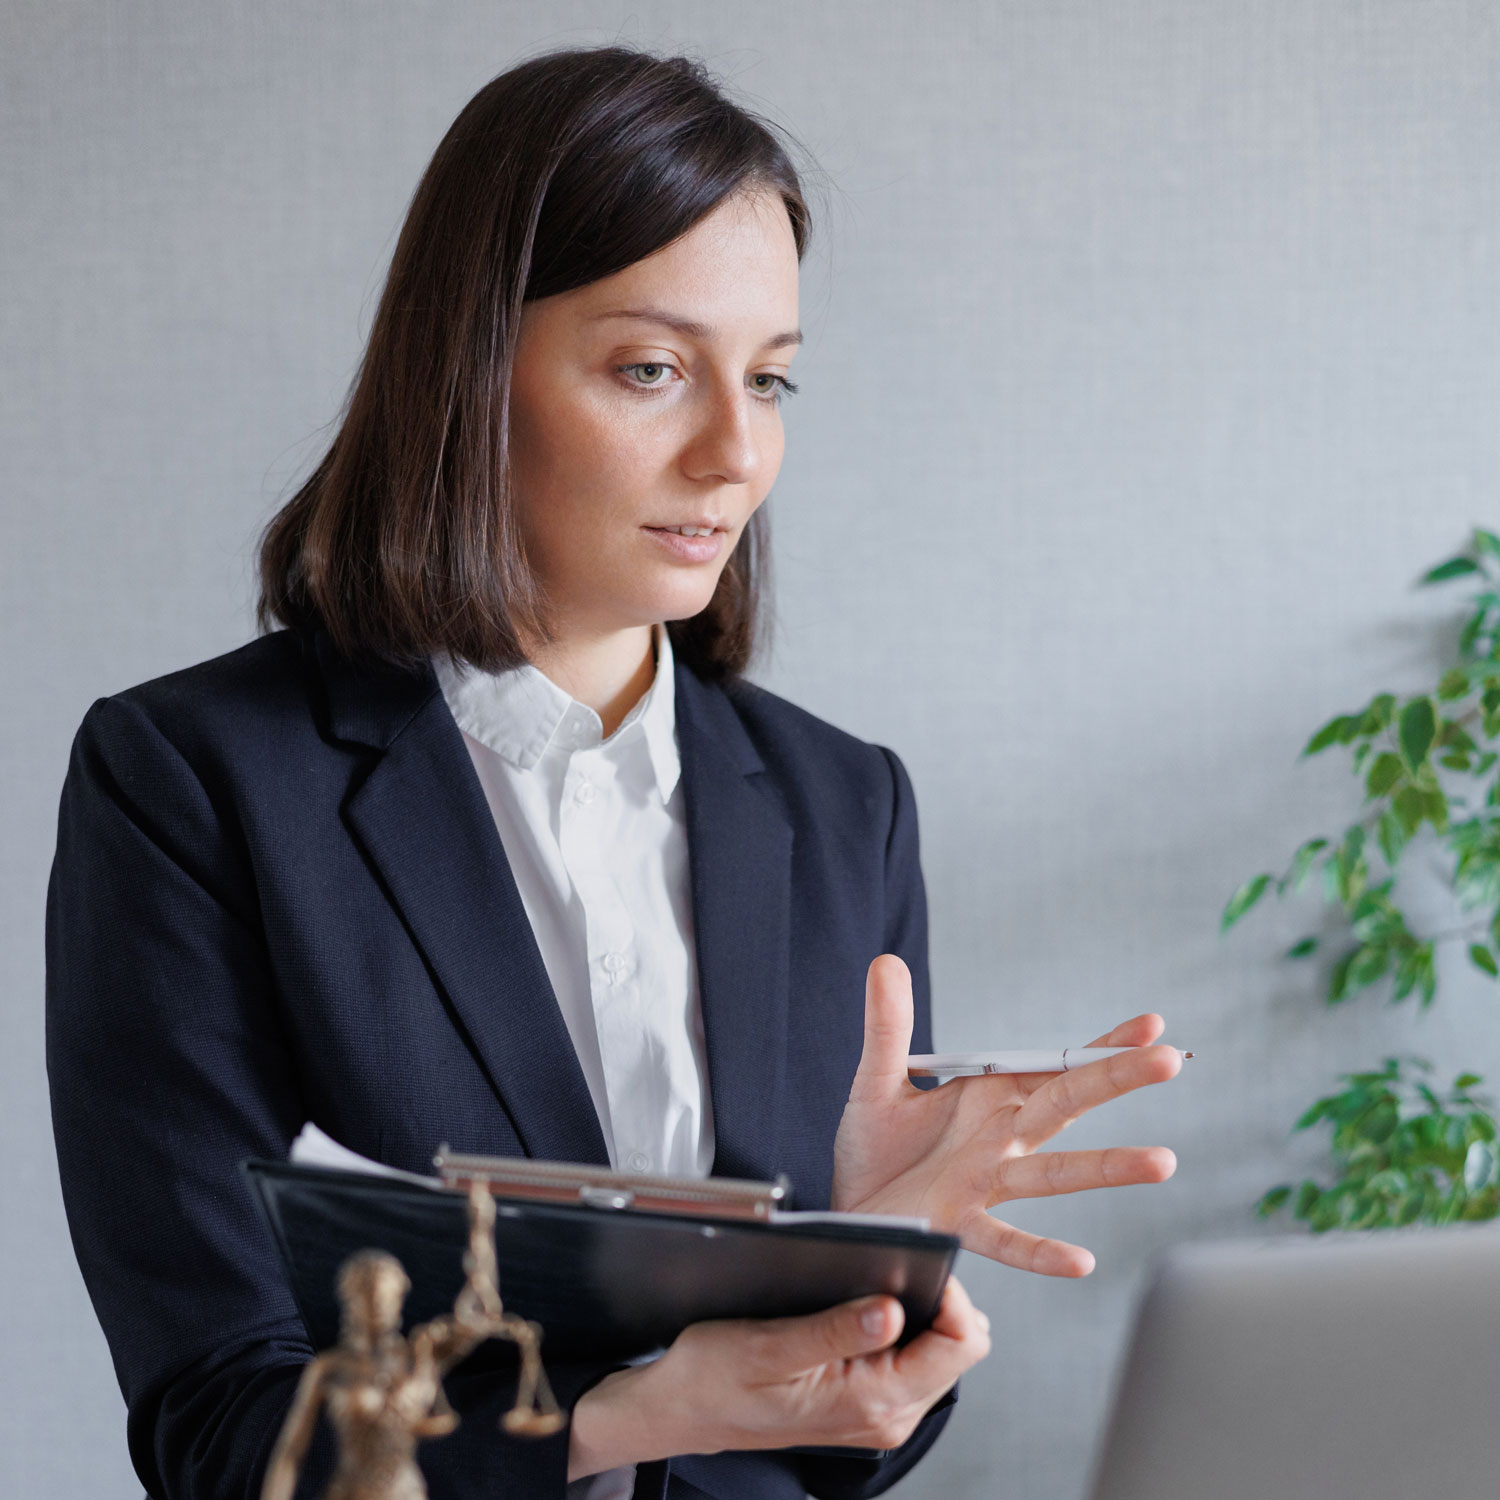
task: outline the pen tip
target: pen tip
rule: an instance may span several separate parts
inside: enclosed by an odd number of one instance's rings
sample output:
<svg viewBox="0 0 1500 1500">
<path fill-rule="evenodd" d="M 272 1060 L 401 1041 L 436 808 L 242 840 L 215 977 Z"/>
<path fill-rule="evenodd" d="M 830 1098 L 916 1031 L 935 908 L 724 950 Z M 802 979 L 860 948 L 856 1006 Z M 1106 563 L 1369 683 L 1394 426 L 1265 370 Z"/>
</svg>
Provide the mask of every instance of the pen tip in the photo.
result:
<svg viewBox="0 0 1500 1500">
<path fill-rule="evenodd" d="M 1184 1059 L 1192 1058 L 1195 1054 L 1191 1051 L 1184 1051 L 1182 1055 Z"/>
</svg>

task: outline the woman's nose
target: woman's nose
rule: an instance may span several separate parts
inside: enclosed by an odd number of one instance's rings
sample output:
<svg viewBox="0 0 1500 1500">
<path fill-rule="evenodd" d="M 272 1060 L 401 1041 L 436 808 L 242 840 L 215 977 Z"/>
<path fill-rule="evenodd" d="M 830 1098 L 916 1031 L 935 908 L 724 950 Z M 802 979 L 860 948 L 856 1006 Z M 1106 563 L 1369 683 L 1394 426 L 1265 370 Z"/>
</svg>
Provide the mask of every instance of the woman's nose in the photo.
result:
<svg viewBox="0 0 1500 1500">
<path fill-rule="evenodd" d="M 684 455 L 684 467 L 692 478 L 716 478 L 727 484 L 748 484 L 754 478 L 762 458 L 755 418 L 759 415 L 751 405 L 758 399 L 743 389 L 737 390 L 717 390 L 706 402 L 701 422 Z"/>
</svg>

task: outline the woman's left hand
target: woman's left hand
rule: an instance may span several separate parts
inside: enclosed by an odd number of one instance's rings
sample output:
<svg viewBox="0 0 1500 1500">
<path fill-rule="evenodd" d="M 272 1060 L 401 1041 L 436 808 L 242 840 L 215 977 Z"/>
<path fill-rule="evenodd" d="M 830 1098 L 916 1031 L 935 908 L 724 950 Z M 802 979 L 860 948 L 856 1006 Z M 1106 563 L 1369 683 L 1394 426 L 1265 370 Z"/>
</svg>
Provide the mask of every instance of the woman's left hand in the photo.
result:
<svg viewBox="0 0 1500 1500">
<path fill-rule="evenodd" d="M 1083 1276 L 1093 1270 L 1094 1256 L 1083 1247 L 1026 1233 L 988 1215 L 986 1209 L 1010 1200 L 1165 1180 L 1175 1171 L 1176 1156 L 1163 1146 L 1034 1154 L 1042 1144 L 1090 1109 L 1142 1086 L 1169 1080 L 1181 1069 L 1181 1054 L 1172 1047 L 1152 1046 L 1165 1024 L 1156 1014 L 1136 1016 L 1088 1045 L 1135 1049 L 1067 1072 L 959 1077 L 924 1091 L 910 1081 L 907 1070 L 914 1011 L 909 969 L 894 953 L 875 958 L 867 974 L 864 1050 L 836 1138 L 832 1207 L 839 1210 L 927 1217 L 935 1229 L 958 1235 L 964 1248 L 1009 1265 L 1053 1276 Z"/>
</svg>

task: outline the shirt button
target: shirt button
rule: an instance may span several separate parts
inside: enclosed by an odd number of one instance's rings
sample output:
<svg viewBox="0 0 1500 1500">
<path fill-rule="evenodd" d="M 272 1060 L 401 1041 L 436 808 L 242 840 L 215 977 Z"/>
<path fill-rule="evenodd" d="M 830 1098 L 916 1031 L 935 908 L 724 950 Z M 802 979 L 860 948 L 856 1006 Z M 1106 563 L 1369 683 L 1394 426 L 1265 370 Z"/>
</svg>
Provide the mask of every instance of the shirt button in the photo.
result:
<svg viewBox="0 0 1500 1500">
<path fill-rule="evenodd" d="M 576 787 L 574 793 L 575 801 L 586 806 L 594 799 L 596 789 L 593 783 L 587 780 L 582 780 Z"/>
<path fill-rule="evenodd" d="M 627 1165 L 632 1172 L 644 1172 L 650 1167 L 650 1160 L 644 1152 L 634 1151 L 627 1157 Z"/>
<path fill-rule="evenodd" d="M 626 967 L 626 959 L 618 952 L 613 951 L 605 953 L 602 960 L 604 968 L 613 976 L 619 973 Z"/>
</svg>

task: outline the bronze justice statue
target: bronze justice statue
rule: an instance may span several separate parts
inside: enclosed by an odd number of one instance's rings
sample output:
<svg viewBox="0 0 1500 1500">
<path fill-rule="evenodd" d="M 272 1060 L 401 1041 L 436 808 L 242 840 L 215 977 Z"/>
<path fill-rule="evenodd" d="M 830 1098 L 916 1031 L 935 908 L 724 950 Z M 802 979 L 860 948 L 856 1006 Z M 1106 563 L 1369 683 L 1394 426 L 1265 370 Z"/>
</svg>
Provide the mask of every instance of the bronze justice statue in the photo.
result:
<svg viewBox="0 0 1500 1500">
<path fill-rule="evenodd" d="M 502 1338 L 516 1343 L 522 1360 L 515 1404 L 501 1419 L 506 1432 L 539 1438 L 559 1431 L 565 1420 L 546 1381 L 539 1354 L 540 1327 L 504 1310 L 499 1291 L 493 1231 L 495 1204 L 489 1189 L 475 1183 L 468 1193 L 469 1247 L 463 1262 L 468 1276 L 450 1316 L 433 1319 L 401 1335 L 400 1315 L 410 1282 L 399 1260 L 383 1251 L 365 1250 L 350 1257 L 339 1270 L 338 1289 L 343 1318 L 339 1345 L 315 1357 L 306 1368 L 267 1469 L 260 1500 L 290 1500 L 322 1405 L 337 1437 L 338 1467 L 321 1500 L 426 1500 L 427 1490 L 414 1456 L 418 1440 L 452 1433 L 459 1420 L 443 1393 L 442 1376 L 487 1338 Z"/>
</svg>

